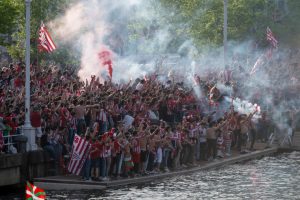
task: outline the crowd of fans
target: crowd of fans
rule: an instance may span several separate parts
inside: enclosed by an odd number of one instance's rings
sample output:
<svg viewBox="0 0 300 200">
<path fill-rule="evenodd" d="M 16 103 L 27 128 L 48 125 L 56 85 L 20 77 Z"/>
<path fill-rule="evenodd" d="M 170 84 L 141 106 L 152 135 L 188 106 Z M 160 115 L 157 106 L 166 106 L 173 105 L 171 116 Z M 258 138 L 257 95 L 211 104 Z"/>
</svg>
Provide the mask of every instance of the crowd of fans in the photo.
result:
<svg viewBox="0 0 300 200">
<path fill-rule="evenodd" d="M 92 144 L 91 152 L 83 167 L 83 179 L 88 180 L 94 179 L 106 180 L 110 177 L 141 175 L 195 165 L 197 161 L 210 160 L 231 156 L 231 148 L 235 148 L 242 153 L 249 141 L 250 142 L 247 148 L 251 150 L 257 137 L 263 141 L 267 140 L 270 132 L 271 122 L 264 112 L 258 122 L 254 125 L 251 120 L 256 111 L 247 115 L 236 112 L 232 106 L 226 110 L 222 111 L 222 116 L 216 116 L 216 103 L 221 100 L 222 96 L 210 79 L 195 77 L 195 84 L 204 96 L 197 100 L 193 90 L 184 83 L 171 80 L 165 83 L 159 82 L 156 74 L 124 84 L 117 84 L 108 80 L 102 83 L 93 75 L 89 81 L 83 82 L 78 78 L 74 69 L 68 67 L 61 69 L 55 67 L 49 68 L 31 65 L 31 123 L 35 130 L 38 146 L 46 151 L 52 159 L 56 161 L 61 168 L 65 167 L 62 163 L 63 158 L 70 154 L 75 133 L 82 136 Z M 17 63 L 1 69 L 0 74 L 0 146 L 1 152 L 11 152 L 10 145 L 5 145 L 8 141 L 5 136 L 18 134 L 20 126 L 24 124 L 25 68 L 23 63 Z M 223 80 L 215 80 L 230 86 L 230 80 L 223 77 Z"/>
</svg>

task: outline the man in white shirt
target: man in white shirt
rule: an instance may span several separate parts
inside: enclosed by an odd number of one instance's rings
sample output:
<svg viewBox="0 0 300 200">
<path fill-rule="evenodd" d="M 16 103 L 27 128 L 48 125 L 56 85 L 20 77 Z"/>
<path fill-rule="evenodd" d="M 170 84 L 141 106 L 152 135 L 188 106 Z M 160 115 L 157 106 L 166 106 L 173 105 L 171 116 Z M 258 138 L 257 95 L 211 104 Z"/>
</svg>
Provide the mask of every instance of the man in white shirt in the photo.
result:
<svg viewBox="0 0 300 200">
<path fill-rule="evenodd" d="M 126 130 L 130 129 L 134 121 L 134 118 L 131 116 L 127 114 L 127 116 L 126 114 L 123 120 L 123 124 L 125 129 Z"/>
</svg>

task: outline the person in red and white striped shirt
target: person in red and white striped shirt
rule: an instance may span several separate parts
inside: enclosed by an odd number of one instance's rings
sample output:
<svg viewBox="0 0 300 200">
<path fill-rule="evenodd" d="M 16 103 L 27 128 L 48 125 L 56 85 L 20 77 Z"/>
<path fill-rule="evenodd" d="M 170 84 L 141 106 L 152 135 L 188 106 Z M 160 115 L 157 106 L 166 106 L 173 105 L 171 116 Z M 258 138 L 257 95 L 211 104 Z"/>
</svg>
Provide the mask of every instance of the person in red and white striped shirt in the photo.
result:
<svg viewBox="0 0 300 200">
<path fill-rule="evenodd" d="M 110 166 L 110 159 L 109 161 L 108 156 L 110 156 L 110 147 L 108 147 L 109 141 L 109 137 L 107 133 L 106 133 L 101 136 L 101 145 L 99 153 L 100 161 L 100 171 L 101 179 L 99 180 L 104 180 L 102 181 L 108 180 L 108 171 L 107 167 L 109 163 Z"/>
<path fill-rule="evenodd" d="M 134 169 L 135 173 L 140 173 L 140 169 L 141 165 L 140 167 L 141 157 L 141 148 L 140 144 L 139 137 L 137 137 L 137 132 L 136 132 L 133 134 L 134 136 L 131 142 L 132 148 L 132 160 L 134 164 Z"/>
</svg>

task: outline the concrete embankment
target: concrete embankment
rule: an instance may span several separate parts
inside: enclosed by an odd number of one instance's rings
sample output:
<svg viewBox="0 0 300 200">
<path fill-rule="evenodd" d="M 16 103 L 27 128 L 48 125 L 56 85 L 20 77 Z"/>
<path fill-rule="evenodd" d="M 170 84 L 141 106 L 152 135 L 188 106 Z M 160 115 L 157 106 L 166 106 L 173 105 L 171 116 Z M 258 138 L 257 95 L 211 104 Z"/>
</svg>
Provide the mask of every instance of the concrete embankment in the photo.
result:
<svg viewBox="0 0 300 200">
<path fill-rule="evenodd" d="M 14 154 L 0 155 L 0 186 L 6 186 L 20 184 L 24 184 L 26 180 L 32 180 L 32 178 L 49 176 L 50 174 L 48 171 L 50 165 L 51 165 L 52 161 L 50 161 L 44 151 L 30 151 L 32 152 Z"/>
<path fill-rule="evenodd" d="M 278 147 L 273 147 L 267 149 L 259 150 L 249 153 L 240 155 L 240 154 L 227 158 L 222 159 L 212 162 L 205 162 L 195 167 L 190 168 L 177 171 L 162 173 L 153 175 L 131 178 L 126 179 L 114 180 L 102 182 L 94 181 L 88 182 L 84 181 L 80 181 L 78 176 L 57 176 L 41 178 L 35 178 L 34 183 L 38 186 L 46 190 L 89 190 L 98 189 L 115 188 L 128 185 L 132 185 L 152 182 L 159 181 L 164 178 L 169 178 L 175 176 L 193 173 L 198 171 L 224 167 L 232 164 L 260 158 L 264 156 L 269 156 L 274 154 L 278 152 Z"/>
</svg>

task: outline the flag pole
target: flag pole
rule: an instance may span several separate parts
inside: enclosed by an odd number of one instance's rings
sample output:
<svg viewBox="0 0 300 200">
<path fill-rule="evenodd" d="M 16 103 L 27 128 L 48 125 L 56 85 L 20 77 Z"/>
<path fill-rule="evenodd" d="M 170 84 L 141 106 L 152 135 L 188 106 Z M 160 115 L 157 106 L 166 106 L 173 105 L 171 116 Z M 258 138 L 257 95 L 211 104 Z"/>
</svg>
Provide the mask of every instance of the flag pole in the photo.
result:
<svg viewBox="0 0 300 200">
<path fill-rule="evenodd" d="M 25 59 L 26 69 L 26 80 L 25 87 L 26 91 L 25 100 L 25 122 L 24 126 L 27 127 L 31 127 L 30 120 L 30 6 L 31 0 L 25 0 L 26 6 L 26 55 Z"/>
<path fill-rule="evenodd" d="M 39 51 L 38 47 L 39 43 L 39 39 L 37 37 L 36 42 L 36 60 L 37 68 L 39 65 Z M 38 30 L 38 37 L 39 35 L 39 28 Z"/>
<path fill-rule="evenodd" d="M 39 66 L 39 52 L 40 54 L 39 49 L 39 36 L 40 28 L 43 22 L 42 20 L 37 30 L 37 34 L 36 45 L 37 50 L 36 48 L 37 51 L 36 56 L 37 63 L 37 66 Z"/>
<path fill-rule="evenodd" d="M 34 130 L 31 125 L 30 118 L 30 6 L 31 0 L 25 0 L 26 10 L 26 48 L 25 59 L 26 71 L 25 76 L 26 74 L 25 89 L 25 120 L 23 128 L 23 132 L 26 137 L 28 138 L 26 150 L 36 150 L 37 148 L 35 141 L 35 134 Z"/>
<path fill-rule="evenodd" d="M 226 66 L 227 62 L 227 6 L 228 0 L 224 0 L 224 22 L 223 33 L 223 37 L 224 53 L 224 67 Z"/>
</svg>

